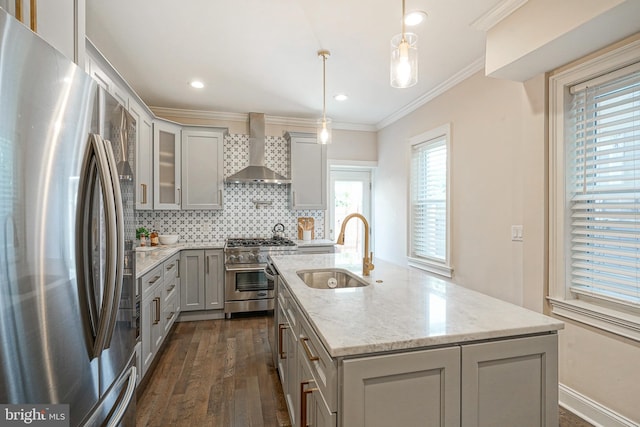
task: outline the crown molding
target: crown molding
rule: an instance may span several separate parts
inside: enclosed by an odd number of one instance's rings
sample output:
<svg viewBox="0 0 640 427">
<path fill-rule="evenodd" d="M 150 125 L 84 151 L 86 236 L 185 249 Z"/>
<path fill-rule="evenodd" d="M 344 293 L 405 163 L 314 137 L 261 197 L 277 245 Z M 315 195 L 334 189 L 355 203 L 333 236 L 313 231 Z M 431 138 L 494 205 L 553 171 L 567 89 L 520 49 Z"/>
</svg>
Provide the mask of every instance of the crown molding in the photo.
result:
<svg viewBox="0 0 640 427">
<path fill-rule="evenodd" d="M 380 130 L 388 126 L 419 108 L 450 89 L 479 71 L 483 70 L 485 65 L 485 59 L 483 55 L 442 83 L 392 114 L 376 124 L 376 129 Z"/>
<path fill-rule="evenodd" d="M 525 4 L 529 0 L 504 0 L 493 7 L 470 24 L 471 27 L 477 30 L 485 32 L 507 17 L 516 10 Z"/>
<path fill-rule="evenodd" d="M 157 117 L 171 117 L 175 119 L 186 119 L 227 121 L 244 122 L 248 121 L 248 113 L 237 113 L 182 109 L 152 106 L 150 108 Z M 275 125 L 304 127 L 315 128 L 317 119 L 313 119 L 277 116 L 273 116 L 265 115 L 265 123 Z M 334 122 L 332 125 L 333 129 L 343 130 L 375 132 L 377 129 L 375 125 L 362 124 L 342 122 Z"/>
</svg>

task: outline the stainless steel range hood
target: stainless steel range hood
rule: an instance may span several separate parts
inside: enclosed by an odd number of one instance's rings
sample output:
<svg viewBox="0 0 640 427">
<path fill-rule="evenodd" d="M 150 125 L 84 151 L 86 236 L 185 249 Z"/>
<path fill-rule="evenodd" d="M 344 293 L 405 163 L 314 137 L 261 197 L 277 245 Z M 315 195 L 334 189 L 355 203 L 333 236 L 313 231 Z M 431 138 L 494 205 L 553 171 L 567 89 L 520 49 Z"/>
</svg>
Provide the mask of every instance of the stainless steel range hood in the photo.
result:
<svg viewBox="0 0 640 427">
<path fill-rule="evenodd" d="M 231 183 L 248 183 L 279 184 L 289 184 L 291 180 L 283 176 L 268 168 L 264 165 L 265 159 L 265 119 L 263 113 L 249 113 L 250 142 L 249 155 L 249 166 L 226 178 L 224 182 Z"/>
</svg>

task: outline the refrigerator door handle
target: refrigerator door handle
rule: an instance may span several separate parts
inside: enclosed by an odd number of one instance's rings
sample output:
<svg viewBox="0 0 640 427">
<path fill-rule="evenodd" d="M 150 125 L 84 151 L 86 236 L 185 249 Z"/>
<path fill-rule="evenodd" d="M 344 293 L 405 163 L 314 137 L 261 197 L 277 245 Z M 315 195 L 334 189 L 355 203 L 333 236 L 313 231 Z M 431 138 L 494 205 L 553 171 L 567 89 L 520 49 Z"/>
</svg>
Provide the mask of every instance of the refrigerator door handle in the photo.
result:
<svg viewBox="0 0 640 427">
<path fill-rule="evenodd" d="M 136 386 L 136 377 L 137 373 L 136 366 L 131 366 L 127 375 L 123 377 L 121 381 L 128 381 L 127 388 L 121 401 L 116 408 L 111 419 L 107 423 L 107 427 L 115 427 L 119 426 L 128 408 L 134 397 Z"/>
<path fill-rule="evenodd" d="M 112 304 L 109 316 L 108 326 L 103 348 L 105 349 L 110 347 L 112 338 L 114 331 L 122 292 L 124 261 L 124 248 L 125 244 L 124 239 L 124 220 L 122 196 L 116 162 L 110 141 L 102 139 L 102 141 L 110 171 L 112 194 L 115 209 L 116 241 L 116 259 L 115 282 L 113 283 Z M 107 254 L 111 256 L 113 252 Z"/>
<path fill-rule="evenodd" d="M 78 200 L 76 215 L 76 255 L 78 291 L 81 313 L 83 320 L 83 327 L 90 359 L 100 356 L 108 335 L 108 328 L 114 302 L 113 298 L 115 281 L 117 273 L 117 257 L 111 256 L 117 241 L 117 228 L 116 209 L 114 201 L 111 174 L 102 139 L 99 135 L 91 134 L 83 162 L 79 185 Z M 93 191 L 100 177 L 102 198 L 105 204 L 106 230 L 106 251 L 105 285 L 104 294 L 101 299 L 101 307 L 97 308 L 91 256 L 92 252 L 90 238 L 92 221 L 91 214 L 92 210 L 91 205 L 93 199 L 97 196 Z"/>
</svg>

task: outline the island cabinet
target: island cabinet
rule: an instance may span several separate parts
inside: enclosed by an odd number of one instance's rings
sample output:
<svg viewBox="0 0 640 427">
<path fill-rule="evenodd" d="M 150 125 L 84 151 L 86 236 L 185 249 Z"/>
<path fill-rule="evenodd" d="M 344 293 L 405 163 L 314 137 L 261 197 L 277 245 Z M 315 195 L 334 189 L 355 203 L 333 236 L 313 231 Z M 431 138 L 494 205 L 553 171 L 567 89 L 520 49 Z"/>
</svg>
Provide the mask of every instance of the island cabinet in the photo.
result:
<svg viewBox="0 0 640 427">
<path fill-rule="evenodd" d="M 285 137 L 290 144 L 291 166 L 290 206 L 294 210 L 317 209 L 325 210 L 327 205 L 326 187 L 327 183 L 327 146 L 316 142 L 316 133 L 286 132 Z"/>
<path fill-rule="evenodd" d="M 283 279 L 279 278 L 276 310 L 278 334 L 278 368 L 293 427 L 375 427 L 427 425 L 448 426 L 558 426 L 557 400 L 557 333 L 544 332 L 528 336 L 508 337 L 467 343 L 463 342 L 390 351 L 362 352 L 336 357 L 330 355 L 308 317 Z"/>
<path fill-rule="evenodd" d="M 224 257 L 223 250 L 219 249 L 211 249 L 207 250 L 185 250 L 181 251 L 181 292 L 180 296 L 181 306 L 181 311 L 210 310 L 224 309 Z"/>
<path fill-rule="evenodd" d="M 399 425 L 454 426 L 460 425 L 460 346 L 351 359 L 343 361 L 343 393 L 346 398 L 342 406 L 342 426 L 365 426 L 369 427 Z"/>
<path fill-rule="evenodd" d="M 279 283 L 278 294 L 278 306 L 275 311 L 277 332 L 277 359 L 276 364 L 281 382 L 286 403 L 290 416 L 292 426 L 298 426 L 300 412 L 298 402 L 299 385 L 298 381 L 297 364 L 297 351 L 299 324 L 298 320 L 299 316 L 295 306 L 289 303 L 291 297 L 288 291 Z"/>
</svg>

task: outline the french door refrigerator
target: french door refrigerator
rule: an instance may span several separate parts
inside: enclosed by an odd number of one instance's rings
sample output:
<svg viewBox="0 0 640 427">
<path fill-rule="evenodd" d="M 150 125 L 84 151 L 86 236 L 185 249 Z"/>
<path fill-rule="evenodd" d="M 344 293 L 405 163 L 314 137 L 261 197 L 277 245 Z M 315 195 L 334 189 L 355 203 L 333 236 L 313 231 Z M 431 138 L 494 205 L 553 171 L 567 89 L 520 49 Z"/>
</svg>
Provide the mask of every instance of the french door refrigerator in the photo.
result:
<svg viewBox="0 0 640 427">
<path fill-rule="evenodd" d="M 134 235 L 134 178 L 135 120 L 82 70 L 0 8 L 0 406 L 0 425 L 5 418 L 42 410 L 42 405 L 69 409 L 61 415 L 70 426 L 135 425 L 135 398 L 136 372 L 134 352 L 136 337 L 136 308 Z"/>
</svg>

